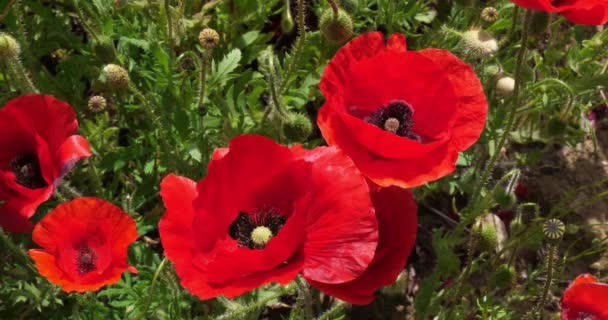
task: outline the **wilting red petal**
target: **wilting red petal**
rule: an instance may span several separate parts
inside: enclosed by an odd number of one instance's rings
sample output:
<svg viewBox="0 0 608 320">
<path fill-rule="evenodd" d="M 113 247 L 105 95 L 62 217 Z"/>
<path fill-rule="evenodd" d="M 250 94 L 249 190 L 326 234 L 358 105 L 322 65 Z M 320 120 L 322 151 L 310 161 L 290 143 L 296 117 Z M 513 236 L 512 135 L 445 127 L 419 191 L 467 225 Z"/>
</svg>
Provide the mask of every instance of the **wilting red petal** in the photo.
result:
<svg viewBox="0 0 608 320">
<path fill-rule="evenodd" d="M 118 207 L 106 201 L 96 198 L 82 197 L 60 205 L 44 217 L 34 228 L 32 239 L 43 249 L 34 249 L 29 251 L 41 275 L 45 276 L 50 281 L 61 286 L 64 291 L 68 292 L 75 291 L 80 292 L 97 290 L 103 286 L 117 282 L 125 270 L 133 272 L 138 270 L 126 263 L 128 246 L 138 238 L 134 220 Z"/>
<path fill-rule="evenodd" d="M 608 284 L 600 283 L 592 276 L 588 274 L 584 274 L 577 277 L 569 287 L 565 290 L 561 300 L 562 314 L 562 320 L 576 320 L 583 319 L 606 320 L 608 319 Z"/>
<path fill-rule="evenodd" d="M 375 291 L 381 287 L 393 283 L 403 269 L 415 242 L 417 229 L 417 211 L 416 204 L 411 193 L 407 190 L 396 187 L 378 189 L 372 192 L 372 200 L 378 217 L 379 229 L 379 242 L 372 262 L 363 274 L 357 278 L 349 282 L 338 284 L 330 284 L 311 281 L 311 284 L 331 295 L 353 304 L 369 304 L 374 298 Z"/>
</svg>

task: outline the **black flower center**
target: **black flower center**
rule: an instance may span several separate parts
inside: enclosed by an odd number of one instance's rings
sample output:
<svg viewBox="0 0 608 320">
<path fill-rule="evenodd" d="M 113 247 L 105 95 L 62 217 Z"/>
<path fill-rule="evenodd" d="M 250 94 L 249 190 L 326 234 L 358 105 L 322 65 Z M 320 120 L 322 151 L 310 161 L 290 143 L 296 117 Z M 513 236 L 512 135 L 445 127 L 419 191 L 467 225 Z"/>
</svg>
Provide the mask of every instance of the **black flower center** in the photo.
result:
<svg viewBox="0 0 608 320">
<path fill-rule="evenodd" d="M 240 212 L 236 219 L 231 224 L 228 232 L 231 238 L 235 240 L 242 246 L 248 247 L 250 249 L 263 249 L 269 240 L 273 237 L 277 235 L 279 231 L 286 222 L 287 218 L 279 213 L 276 209 L 269 209 L 265 210 L 261 210 L 252 215 L 244 212 Z"/>
<path fill-rule="evenodd" d="M 367 117 L 364 120 L 386 131 L 396 134 L 396 135 L 414 140 L 420 141 L 420 137 L 414 133 L 413 109 L 410 105 L 403 101 L 399 100 L 395 100 L 377 110 Z"/>
<path fill-rule="evenodd" d="M 42 175 L 38 157 L 35 153 L 23 153 L 17 155 L 10 163 L 10 169 L 15 175 L 17 183 L 27 188 L 34 189 L 45 187 L 48 185 Z"/>
<path fill-rule="evenodd" d="M 84 246 L 80 248 L 78 253 L 77 260 L 77 266 L 78 272 L 82 275 L 84 275 L 95 270 L 96 270 L 96 264 L 97 256 L 95 251 L 88 246 L 84 245 Z"/>
</svg>

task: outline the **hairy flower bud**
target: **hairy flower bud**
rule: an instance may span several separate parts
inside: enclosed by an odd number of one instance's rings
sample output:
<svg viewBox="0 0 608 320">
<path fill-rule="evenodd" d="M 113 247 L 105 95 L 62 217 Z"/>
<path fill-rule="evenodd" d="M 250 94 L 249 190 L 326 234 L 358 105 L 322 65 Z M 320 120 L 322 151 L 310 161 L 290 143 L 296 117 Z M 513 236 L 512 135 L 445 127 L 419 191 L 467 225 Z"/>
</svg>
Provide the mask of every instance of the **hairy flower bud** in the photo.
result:
<svg viewBox="0 0 608 320">
<path fill-rule="evenodd" d="M 15 59 L 19 57 L 20 51 L 20 47 L 17 41 L 13 37 L 8 34 L 4 33 L 0 33 L 0 59 Z"/>
<path fill-rule="evenodd" d="M 90 111 L 97 113 L 102 111 L 106 109 L 107 103 L 106 99 L 102 96 L 97 95 L 91 97 L 88 102 L 88 107 Z"/>
<path fill-rule="evenodd" d="M 495 38 L 489 33 L 485 31 L 473 29 L 468 31 L 464 32 L 462 38 L 462 44 L 465 54 L 473 57 L 482 58 L 487 57 L 492 55 L 498 51 L 498 44 Z"/>
<path fill-rule="evenodd" d="M 291 113 L 286 121 L 283 126 L 283 132 L 288 139 L 293 142 L 303 142 L 309 137 L 312 132 L 313 128 L 312 124 L 309 118 L 305 115 L 298 113 Z"/>
<path fill-rule="evenodd" d="M 107 64 L 103 69 L 104 74 L 106 78 L 107 83 L 111 88 L 116 89 L 125 89 L 129 87 L 130 78 L 128 72 L 122 67 L 118 65 L 114 64 Z"/>
<path fill-rule="evenodd" d="M 321 32 L 327 40 L 335 43 L 340 44 L 348 40 L 353 34 L 353 23 L 349 14 L 344 9 L 339 9 L 337 14 L 331 9 L 326 9 L 321 16 L 319 25 Z"/>
<path fill-rule="evenodd" d="M 217 31 L 213 29 L 209 28 L 204 28 L 199 34 L 199 42 L 204 49 L 209 50 L 213 49 L 218 46 L 218 45 L 220 41 L 220 37 Z"/>
<path fill-rule="evenodd" d="M 512 287 L 516 281 L 516 276 L 517 276 L 515 268 L 507 264 L 503 264 L 498 267 L 494 276 L 494 281 L 499 288 L 506 289 Z"/>
</svg>

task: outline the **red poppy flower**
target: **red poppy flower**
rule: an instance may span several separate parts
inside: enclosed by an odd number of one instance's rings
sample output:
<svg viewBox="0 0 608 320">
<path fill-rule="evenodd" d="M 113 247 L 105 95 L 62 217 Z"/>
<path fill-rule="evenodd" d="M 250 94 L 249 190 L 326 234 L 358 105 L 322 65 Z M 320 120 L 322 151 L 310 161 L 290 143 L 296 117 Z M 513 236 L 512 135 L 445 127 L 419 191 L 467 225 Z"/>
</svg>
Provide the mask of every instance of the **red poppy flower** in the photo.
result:
<svg viewBox="0 0 608 320">
<path fill-rule="evenodd" d="M 118 207 L 106 201 L 96 198 L 83 197 L 59 205 L 39 222 L 35 227 L 33 233 L 33 240 L 43 248 L 29 250 L 29 254 L 34 260 L 38 271 L 51 282 L 62 287 L 65 292 L 72 292 L 95 291 L 104 286 L 118 281 L 125 270 L 130 272 L 137 273 L 136 269 L 127 263 L 127 250 L 129 245 L 138 238 L 135 221 Z"/>
<path fill-rule="evenodd" d="M 552 13 L 555 12 L 560 14 L 569 20 L 577 24 L 594 25 L 601 25 L 608 22 L 608 2 L 605 0 L 510 0 L 515 4 L 524 8 L 543 11 Z"/>
<path fill-rule="evenodd" d="M 608 320 L 608 284 L 600 283 L 591 275 L 584 274 L 577 277 L 569 287 L 565 291 L 562 297 L 561 302 L 562 311 L 561 314 L 562 320 L 578 320 L 582 319 L 597 320 Z"/>
<path fill-rule="evenodd" d="M 400 34 L 393 34 L 385 45 L 382 33 L 372 32 L 357 37 L 340 49 L 325 69 L 320 85 L 327 102 L 319 111 L 318 124 L 325 139 L 331 145 L 337 145 L 352 158 L 364 175 L 377 184 L 383 186 L 395 185 L 406 188 L 417 186 L 442 177 L 454 171 L 459 152 L 465 150 L 477 140 L 484 127 L 487 111 L 487 102 L 480 82 L 470 66 L 447 51 L 436 49 L 426 49 L 418 52 L 406 51 L 405 38 Z"/>
<path fill-rule="evenodd" d="M 417 228 L 417 206 L 410 191 L 397 187 L 379 188 L 371 192 L 371 198 L 376 211 L 379 227 L 379 235 L 378 246 L 372 262 L 362 275 L 349 282 L 337 284 L 327 284 L 309 280 L 312 285 L 331 295 L 353 304 L 368 304 L 373 301 L 375 292 L 380 287 L 392 284 L 396 279 L 403 269 L 415 243 Z"/>
<path fill-rule="evenodd" d="M 371 262 L 378 243 L 378 225 L 365 180 L 352 161 L 336 148 L 323 148 L 313 155 L 305 156 L 262 136 L 245 135 L 233 139 L 228 149 L 217 149 L 209 165 L 207 176 L 197 184 L 186 178 L 170 175 L 161 182 L 161 195 L 167 209 L 159 224 L 160 236 L 166 255 L 174 264 L 183 286 L 202 300 L 222 295 L 232 298 L 269 282 L 288 283 L 300 273 L 308 280 L 331 284 L 348 282 L 360 276 Z"/>
<path fill-rule="evenodd" d="M 60 180 L 75 164 L 79 159 L 90 155 L 88 142 L 81 136 L 75 135 L 78 125 L 74 111 L 68 104 L 53 97 L 45 95 L 25 95 L 8 102 L 0 111 L 0 177 L 0 203 L 5 202 L 0 207 L 0 227 L 12 232 L 30 232 L 33 226 L 29 220 L 41 203 L 49 199 Z"/>
</svg>

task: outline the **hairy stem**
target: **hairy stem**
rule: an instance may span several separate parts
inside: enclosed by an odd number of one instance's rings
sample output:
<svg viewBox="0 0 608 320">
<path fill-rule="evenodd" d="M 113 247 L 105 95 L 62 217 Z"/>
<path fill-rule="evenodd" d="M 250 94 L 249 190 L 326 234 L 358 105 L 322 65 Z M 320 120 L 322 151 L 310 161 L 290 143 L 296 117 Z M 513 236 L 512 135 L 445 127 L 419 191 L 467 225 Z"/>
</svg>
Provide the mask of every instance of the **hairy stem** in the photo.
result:
<svg viewBox="0 0 608 320">
<path fill-rule="evenodd" d="M 297 277 L 296 282 L 298 286 L 298 299 L 302 299 L 305 318 L 305 320 L 312 320 L 313 318 L 312 301 L 312 297 L 309 284 L 304 281 L 301 277 Z"/>
<path fill-rule="evenodd" d="M 331 7 L 333 11 L 335 16 L 338 16 L 339 12 L 339 7 L 336 1 L 334 0 L 327 0 L 327 1 Z"/>
<path fill-rule="evenodd" d="M 34 85 L 33 83 L 27 75 L 24 66 L 18 58 L 9 58 L 7 65 L 8 71 L 11 75 L 11 78 L 15 81 L 14 85 L 23 93 L 39 93 L 38 89 Z"/>
<path fill-rule="evenodd" d="M 306 40 L 305 12 L 305 8 L 304 4 L 305 0 L 297 0 L 297 23 L 299 35 L 297 40 L 295 46 L 293 53 L 291 62 L 289 65 L 284 77 L 283 82 L 279 85 L 278 92 L 281 95 L 285 93 L 287 89 L 291 76 L 296 72 L 297 66 L 302 55 Z"/>
<path fill-rule="evenodd" d="M 528 30 L 531 14 L 531 10 L 526 10 L 523 27 L 521 41 L 521 46 L 518 53 L 516 63 L 514 75 L 515 79 L 515 86 L 513 94 L 513 107 L 508 109 L 507 122 L 501 137 L 483 172 L 481 178 L 472 195 L 470 205 L 474 207 L 477 203 L 483 187 L 487 182 L 493 170 L 498 157 L 507 140 L 515 122 L 517 108 L 520 102 L 520 96 L 522 77 L 522 65 L 523 65 L 526 52 L 528 35 Z"/>
<path fill-rule="evenodd" d="M 167 263 L 167 258 L 163 258 L 163 259 L 158 266 L 153 276 L 151 284 L 148 291 L 148 296 L 146 300 L 145 306 L 142 313 L 142 316 L 145 317 L 147 316 L 147 312 L 151 304 L 154 290 L 158 281 L 159 276 L 162 271 Z M 142 317 L 138 318 L 139 319 Z"/>
<path fill-rule="evenodd" d="M 88 34 L 89 34 L 98 42 L 100 42 L 100 38 L 96 30 L 90 26 L 86 20 L 78 2 L 78 0 L 73 0 L 73 2 L 74 8 L 79 19 L 81 24 Z"/>
</svg>

